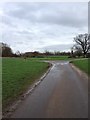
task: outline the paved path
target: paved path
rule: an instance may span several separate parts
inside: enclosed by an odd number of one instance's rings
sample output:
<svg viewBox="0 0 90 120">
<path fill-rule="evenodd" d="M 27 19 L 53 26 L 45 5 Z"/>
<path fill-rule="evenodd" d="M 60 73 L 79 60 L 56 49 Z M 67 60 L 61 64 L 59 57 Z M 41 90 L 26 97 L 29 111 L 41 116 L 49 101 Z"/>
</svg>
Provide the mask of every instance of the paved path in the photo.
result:
<svg viewBox="0 0 90 120">
<path fill-rule="evenodd" d="M 32 94 L 27 97 L 19 106 L 16 111 L 15 111 L 11 117 L 14 118 L 87 118 L 88 116 L 88 80 L 85 79 L 80 77 L 79 75 L 76 71 L 72 69 L 71 65 L 67 62 L 61 61 L 56 62 L 52 61 L 53 65 L 52 69 L 51 70 L 41 83 L 38 85 L 32 93 Z"/>
</svg>

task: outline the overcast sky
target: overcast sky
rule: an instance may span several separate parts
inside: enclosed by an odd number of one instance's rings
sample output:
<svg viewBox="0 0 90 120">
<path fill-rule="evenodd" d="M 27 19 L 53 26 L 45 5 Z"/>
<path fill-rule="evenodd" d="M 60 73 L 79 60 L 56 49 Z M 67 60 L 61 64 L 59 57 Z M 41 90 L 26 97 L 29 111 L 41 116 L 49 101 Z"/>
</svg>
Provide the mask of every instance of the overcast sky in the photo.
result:
<svg viewBox="0 0 90 120">
<path fill-rule="evenodd" d="M 65 3 L 67 2 L 62 3 L 58 2 L 59 3 L 39 3 L 26 3 L 20 2 L 18 3 L 4 3 L 0 4 L 0 39 L 1 37 L 0 42 L 2 41 L 10 45 L 13 51 L 16 52 L 18 49 L 20 52 L 31 51 L 41 51 L 41 52 L 46 50 L 53 51 L 66 51 L 70 49 L 73 43 L 73 37 L 81 33 L 87 33 L 88 29 L 88 3 L 83 2 L 85 3 L 80 2 L 76 3 Z"/>
</svg>

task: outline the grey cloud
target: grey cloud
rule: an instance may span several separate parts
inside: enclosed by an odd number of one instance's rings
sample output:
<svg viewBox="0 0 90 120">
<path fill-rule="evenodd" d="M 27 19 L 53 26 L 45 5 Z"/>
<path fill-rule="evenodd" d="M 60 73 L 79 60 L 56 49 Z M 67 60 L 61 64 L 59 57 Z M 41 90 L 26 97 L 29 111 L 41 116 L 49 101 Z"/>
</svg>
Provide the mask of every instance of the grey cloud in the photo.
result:
<svg viewBox="0 0 90 120">
<path fill-rule="evenodd" d="M 14 27 L 15 28 L 16 27 L 14 23 L 12 22 L 13 20 L 11 17 L 7 16 L 2 16 L 0 20 L 1 23 L 4 24 L 9 27 Z"/>
<path fill-rule="evenodd" d="M 14 10 L 10 10 L 7 12 L 6 13 L 11 16 L 21 19 L 25 19 L 33 23 L 34 22 L 38 23 L 55 24 L 66 26 L 77 27 L 82 27 L 86 25 L 87 25 L 87 16 L 88 18 L 87 13 L 88 8 L 87 10 L 87 5 L 85 2 L 86 7 L 84 7 L 84 3 L 76 3 L 71 4 L 65 3 L 53 3 L 55 4 L 51 3 L 18 3 L 13 6 L 17 7 L 18 8 Z M 64 10 L 61 9 L 66 9 Z M 76 11 L 74 10 L 77 9 Z M 78 5 L 80 4 L 80 6 Z"/>
<path fill-rule="evenodd" d="M 17 34 L 26 35 L 32 35 L 32 32 L 24 30 L 22 31 L 17 31 Z"/>
<path fill-rule="evenodd" d="M 52 52 L 57 50 L 58 51 L 70 51 L 70 48 L 74 45 L 72 44 L 61 44 L 57 45 L 53 45 L 44 47 L 39 50 L 43 51 L 47 50 Z"/>
<path fill-rule="evenodd" d="M 28 50 L 28 51 L 33 50 L 37 50 L 37 49 L 41 51 L 46 49 L 49 50 L 68 50 L 68 48 L 72 45 L 69 45 L 73 43 L 73 37 L 77 35 L 78 33 L 82 33 L 86 32 L 87 24 L 87 3 L 5 3 L 3 7 L 3 9 L 4 11 L 2 16 L 0 15 L 2 18 L 0 21 L 0 25 L 2 21 L 1 20 L 3 20 L 3 24 L 4 28 L 0 27 L 0 31 L 2 31 L 3 28 L 3 34 L 2 32 L 3 38 L 3 42 L 8 43 L 13 49 L 15 51 L 19 50 L 24 52 Z M 68 45 L 63 45 L 63 44 L 67 44 Z M 1 35 L 0 33 L 0 37 L 2 37 Z"/>
</svg>

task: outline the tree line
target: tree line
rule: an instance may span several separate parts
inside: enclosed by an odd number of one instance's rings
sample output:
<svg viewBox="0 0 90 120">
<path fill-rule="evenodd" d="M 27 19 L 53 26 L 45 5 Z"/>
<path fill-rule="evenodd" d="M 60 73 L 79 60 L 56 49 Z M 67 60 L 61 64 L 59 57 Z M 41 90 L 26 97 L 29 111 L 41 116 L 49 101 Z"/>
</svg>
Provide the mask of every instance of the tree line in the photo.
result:
<svg viewBox="0 0 90 120">
<path fill-rule="evenodd" d="M 39 57 L 50 56 L 54 56 L 52 55 L 57 56 L 66 55 L 70 57 L 79 57 L 81 56 L 86 57 L 90 57 L 90 34 L 86 34 L 88 33 L 84 34 L 81 34 L 77 35 L 74 39 L 74 43 L 76 43 L 72 46 L 71 51 L 72 52 L 62 52 L 58 51 L 52 52 L 46 50 L 45 52 L 41 53 L 37 51 L 31 52 L 20 53 L 18 50 L 16 53 L 15 52 L 14 54 L 11 48 L 8 44 L 4 43 L 0 43 L 0 55 L 3 57 Z"/>
</svg>

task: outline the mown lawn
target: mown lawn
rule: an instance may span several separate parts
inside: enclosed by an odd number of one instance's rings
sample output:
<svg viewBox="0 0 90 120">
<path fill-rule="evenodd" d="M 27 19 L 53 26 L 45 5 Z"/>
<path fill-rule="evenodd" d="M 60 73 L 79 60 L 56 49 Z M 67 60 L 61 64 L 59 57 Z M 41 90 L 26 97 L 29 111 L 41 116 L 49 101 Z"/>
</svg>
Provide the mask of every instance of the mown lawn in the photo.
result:
<svg viewBox="0 0 90 120">
<path fill-rule="evenodd" d="M 34 58 L 30 58 L 28 59 L 35 60 L 70 60 L 72 59 L 67 57 L 69 56 L 44 56 L 46 57 L 39 58 L 39 57 Z"/>
<path fill-rule="evenodd" d="M 26 59 L 26 60 L 22 58 L 3 58 L 2 63 L 2 97 L 3 109 L 10 103 L 15 100 L 16 100 L 17 97 L 21 94 L 29 87 L 31 83 L 42 75 L 48 68 L 49 64 L 47 63 L 37 61 L 33 61 L 29 59 Z"/>
<path fill-rule="evenodd" d="M 83 60 L 79 60 L 73 61 L 74 66 L 75 65 L 85 72 L 89 75 L 90 75 L 90 59 L 81 59 Z"/>
</svg>

